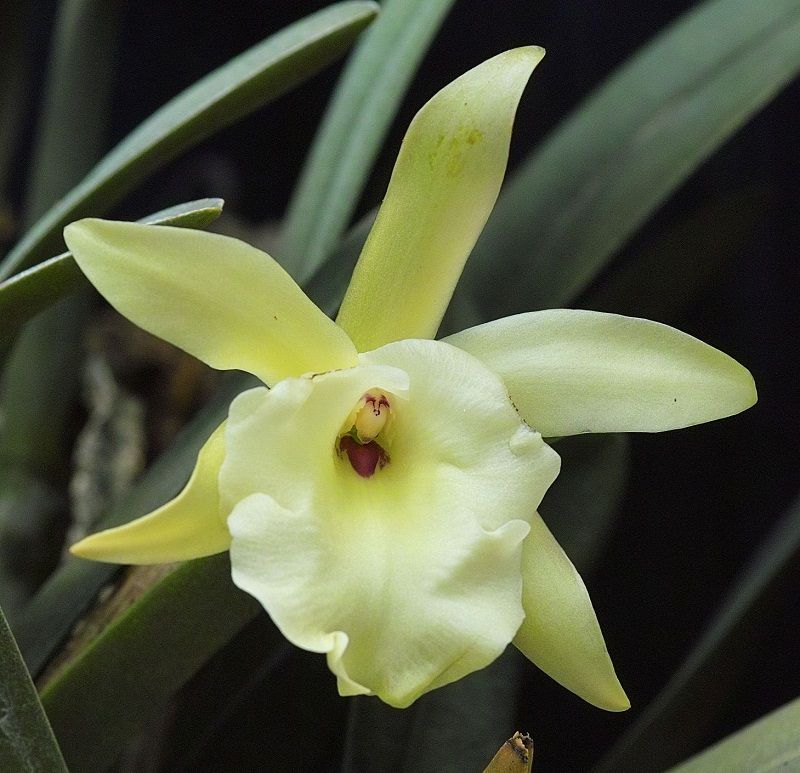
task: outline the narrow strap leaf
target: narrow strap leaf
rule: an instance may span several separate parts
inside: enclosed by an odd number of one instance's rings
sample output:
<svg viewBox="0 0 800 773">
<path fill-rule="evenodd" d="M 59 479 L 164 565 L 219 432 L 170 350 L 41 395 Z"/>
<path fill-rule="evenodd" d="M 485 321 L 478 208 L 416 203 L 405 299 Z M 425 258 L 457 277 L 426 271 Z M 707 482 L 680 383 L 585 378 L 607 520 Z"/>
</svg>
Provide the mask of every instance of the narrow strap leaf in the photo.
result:
<svg viewBox="0 0 800 773">
<path fill-rule="evenodd" d="M 143 722 L 165 706 L 168 699 L 222 646 L 259 612 L 260 608 L 255 600 L 235 588 L 231 582 L 228 556 L 224 554 L 183 564 L 159 580 L 85 647 L 43 688 L 42 699 L 72 773 L 102 771 L 115 760 L 123 745 Z"/>
<path fill-rule="evenodd" d="M 42 217 L 0 265 L 0 280 L 58 250 L 61 227 L 81 216 L 105 211 L 153 171 L 210 135 L 286 92 L 342 55 L 376 14 L 377 4 L 360 0 L 347 0 L 324 9 L 284 29 L 230 61 L 193 85 L 162 107 L 118 145 L 68 194 Z"/>
<path fill-rule="evenodd" d="M 13 276 L 0 284 L 0 317 L 3 323 L 0 329 L 0 347 L 10 344 L 22 325 L 41 311 L 67 295 L 89 286 L 88 281 L 77 265 L 71 253 L 67 252 L 42 262 Z M 223 200 L 210 198 L 194 201 L 171 207 L 143 218 L 139 222 L 155 225 L 168 225 L 191 228 L 203 228 L 218 218 L 222 214 Z"/>
<path fill-rule="evenodd" d="M 0 771 L 28 773 L 68 771 L 32 682 L 4 616 L 0 610 L 0 718 Z"/>
<path fill-rule="evenodd" d="M 665 686 L 604 758 L 597 773 L 631 773 L 653 765 L 663 770 L 700 746 L 708 731 L 709 722 L 717 716 L 714 706 L 727 707 L 732 690 L 738 689 L 741 674 L 746 673 L 747 665 L 743 660 L 758 636 L 769 629 L 769 615 L 776 615 L 774 601 L 792 581 L 800 554 L 800 499 L 797 499 L 780 521 L 775 525 L 746 566 L 702 636 Z M 762 655 L 752 655 L 756 661 Z M 719 770 L 729 770 L 724 765 Z"/>
<path fill-rule="evenodd" d="M 519 168 L 505 188 L 467 266 L 462 282 L 483 306 L 507 314 L 567 304 L 581 291 L 649 216 L 709 156 L 789 82 L 800 68 L 800 0 L 776 0 L 754 3 L 750 0 L 709 0 L 679 19 L 627 62 L 569 116 Z"/>
<path fill-rule="evenodd" d="M 29 64 L 28 60 L 29 48 L 26 44 L 25 27 L 31 3 L 14 0 L 3 0 L 0 4 L 0 17 L 3 21 L 0 25 L 0 105 L 7 106 L 14 105 L 14 109 L 4 109 L 2 121 L 0 121 L 0 239 L 5 238 L 4 230 L 11 224 L 4 219 L 10 218 L 10 213 L 4 210 L 6 203 L 3 199 L 3 194 L 19 133 L 25 120 L 26 99 L 28 95 L 25 88 L 25 82 Z"/>
<path fill-rule="evenodd" d="M 118 53 L 117 39 L 122 5 L 121 0 L 61 0 L 54 30 L 45 88 L 26 188 L 23 222 L 28 227 L 84 176 L 107 148 L 105 137 L 110 112 L 111 92 Z"/>
<path fill-rule="evenodd" d="M 299 280 L 309 276 L 321 266 L 339 242 L 351 218 L 366 180 L 401 101 L 421 59 L 454 0 L 387 0 L 382 4 L 380 16 L 360 40 L 336 90 L 316 138 L 297 188 L 289 205 L 283 241 L 286 254 L 300 263 Z"/>
<path fill-rule="evenodd" d="M 800 723 L 800 699 L 796 699 L 748 726 L 683 764 L 671 769 L 670 773 L 751 773 L 770 773 L 781 770 L 790 771 L 797 770 L 800 765 L 800 740 L 798 734 Z"/>
</svg>

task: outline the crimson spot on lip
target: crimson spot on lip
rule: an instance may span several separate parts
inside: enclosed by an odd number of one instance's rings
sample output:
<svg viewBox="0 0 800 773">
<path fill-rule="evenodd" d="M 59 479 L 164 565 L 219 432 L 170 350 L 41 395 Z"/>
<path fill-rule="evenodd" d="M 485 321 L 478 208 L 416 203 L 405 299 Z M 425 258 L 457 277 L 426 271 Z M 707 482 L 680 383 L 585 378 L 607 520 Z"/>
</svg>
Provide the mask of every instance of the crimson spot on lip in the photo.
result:
<svg viewBox="0 0 800 773">
<path fill-rule="evenodd" d="M 377 469 L 382 468 L 388 463 L 389 457 L 385 450 L 374 440 L 364 444 L 359 443 L 348 434 L 339 439 L 339 451 L 346 454 L 351 465 L 358 475 L 365 478 L 371 477 Z"/>
</svg>

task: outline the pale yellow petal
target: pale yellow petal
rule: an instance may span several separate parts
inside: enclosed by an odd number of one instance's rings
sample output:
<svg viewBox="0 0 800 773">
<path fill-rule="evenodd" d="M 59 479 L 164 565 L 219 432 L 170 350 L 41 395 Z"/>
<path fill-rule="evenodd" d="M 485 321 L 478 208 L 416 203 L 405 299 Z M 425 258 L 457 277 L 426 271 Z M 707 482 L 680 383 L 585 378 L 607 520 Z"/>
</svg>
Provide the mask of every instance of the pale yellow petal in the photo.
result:
<svg viewBox="0 0 800 773">
<path fill-rule="evenodd" d="M 352 366 L 356 357 L 354 346 L 345 333 L 319 310 L 280 266 L 270 256 L 238 240 L 221 235 L 181 228 L 145 226 L 141 224 L 87 219 L 68 225 L 63 235 L 79 266 L 104 297 L 123 315 L 146 330 L 178 346 L 217 369 L 241 369 L 259 377 L 267 384 L 306 372 Z"/>
<path fill-rule="evenodd" d="M 392 706 L 407 706 L 423 693 L 487 665 L 503 651 L 522 621 L 520 561 L 528 520 L 559 469 L 559 457 L 515 413 L 499 380 L 472 357 L 438 341 L 402 341 L 363 355 L 359 367 L 304 379 L 286 380 L 272 390 L 251 390 L 232 403 L 227 438 L 228 453 L 220 476 L 223 501 L 234 505 L 228 521 L 232 536 L 231 554 L 234 582 L 260 600 L 282 632 L 297 645 L 326 655 L 342 694 L 374 693 Z M 377 390 L 388 397 L 394 416 L 381 440 L 390 460 L 370 477 L 361 477 L 336 450 L 338 434 L 363 394 Z"/>
<path fill-rule="evenodd" d="M 514 116 L 524 86 L 545 52 L 534 45 L 505 52 L 475 67 L 442 89 L 419 111 L 407 131 L 382 205 L 355 270 L 337 320 L 362 352 L 402 338 L 434 338 L 464 264 L 494 205 L 505 171 Z"/>
<path fill-rule="evenodd" d="M 528 423 L 547 437 L 593 432 L 660 431 L 680 428 L 733 415 L 755 404 L 757 397 L 753 379 L 748 370 L 726 354 L 679 330 L 652 321 L 605 313 L 559 309 L 521 314 L 480 325 L 445 338 L 449 343 L 473 354 L 502 378 L 517 409 Z"/>
<path fill-rule="evenodd" d="M 129 564 L 154 564 L 191 559 L 226 551 L 230 544 L 230 535 L 220 512 L 218 477 L 224 456 L 224 423 L 211 436 L 200 451 L 195 469 L 182 492 L 172 500 L 153 512 L 124 525 L 91 535 L 73 545 L 70 550 L 73 554 L 83 558 L 112 563 Z"/>
</svg>

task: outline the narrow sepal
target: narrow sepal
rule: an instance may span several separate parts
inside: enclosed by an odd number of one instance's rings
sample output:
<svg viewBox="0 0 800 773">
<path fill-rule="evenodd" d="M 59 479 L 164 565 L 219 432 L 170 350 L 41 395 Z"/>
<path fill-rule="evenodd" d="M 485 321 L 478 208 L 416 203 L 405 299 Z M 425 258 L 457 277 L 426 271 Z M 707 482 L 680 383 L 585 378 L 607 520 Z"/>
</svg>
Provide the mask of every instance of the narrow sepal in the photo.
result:
<svg viewBox="0 0 800 773">
<path fill-rule="evenodd" d="M 496 200 L 505 171 L 514 116 L 525 84 L 544 54 L 543 49 L 533 46 L 507 51 L 475 67 L 442 89 L 415 116 L 403 141 L 386 194 L 343 301 L 338 320 L 362 352 L 402 338 L 434 338 L 466 260 Z"/>
<path fill-rule="evenodd" d="M 522 563 L 524 620 L 514 639 L 514 643 L 527 657 L 552 678 L 593 705 L 611 711 L 622 711 L 630 708 L 630 703 L 615 673 L 587 590 L 577 571 L 537 513 L 531 523 L 531 530 L 523 545 Z"/>
<path fill-rule="evenodd" d="M 230 544 L 230 536 L 220 512 L 218 477 L 224 456 L 224 423 L 215 431 L 199 452 L 197 464 L 186 486 L 178 496 L 155 511 L 124 525 L 91 535 L 73 545 L 69 551 L 82 558 L 121 564 L 153 564 L 191 559 L 226 551 Z"/>
</svg>

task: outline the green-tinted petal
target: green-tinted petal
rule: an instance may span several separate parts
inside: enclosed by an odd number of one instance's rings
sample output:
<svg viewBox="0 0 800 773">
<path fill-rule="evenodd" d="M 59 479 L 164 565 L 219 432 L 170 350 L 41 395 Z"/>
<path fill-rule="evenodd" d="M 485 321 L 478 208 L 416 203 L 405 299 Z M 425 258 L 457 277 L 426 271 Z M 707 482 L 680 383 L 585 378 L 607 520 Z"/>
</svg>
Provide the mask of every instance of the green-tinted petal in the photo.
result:
<svg viewBox="0 0 800 773">
<path fill-rule="evenodd" d="M 514 640 L 515 645 L 540 668 L 561 684 L 595 706 L 612 711 L 622 711 L 630 708 L 630 704 L 616 676 L 586 588 L 578 573 L 538 514 L 532 522 L 530 533 L 524 542 L 522 566 L 524 620 Z"/>
<path fill-rule="evenodd" d="M 680 428 L 733 415 L 753 405 L 758 397 L 749 371 L 724 353 L 679 330 L 651 321 L 604 313 L 573 310 L 550 310 L 517 315 L 481 325 L 448 337 L 446 341 L 473 354 L 504 380 L 513 402 L 529 424 L 548 437 L 594 432 L 640 431 L 653 432 Z"/>
<path fill-rule="evenodd" d="M 559 457 L 515 414 L 501 382 L 472 357 L 437 341 L 402 341 L 362 356 L 357 368 L 279 383 L 272 391 L 252 390 L 233 401 L 226 438 L 227 455 L 219 478 L 224 508 L 234 506 L 228 522 L 232 537 L 231 556 L 234 582 L 258 598 L 285 635 L 300 647 L 326 653 L 342 694 L 374 693 L 394 706 L 407 706 L 423 692 L 455 680 L 491 662 L 511 640 L 522 619 L 520 557 L 528 519 L 558 471 Z M 390 456 L 387 466 L 362 479 L 336 451 L 337 436 L 362 395 L 375 389 L 387 395 L 394 413 L 385 434 L 377 436 Z"/>
<path fill-rule="evenodd" d="M 86 219 L 65 228 L 65 240 L 84 273 L 117 310 L 140 327 L 188 351 L 214 368 L 246 370 L 269 384 L 302 373 L 355 365 L 356 351 L 347 336 L 308 299 L 288 274 L 268 255 L 240 241 L 220 235 L 170 227 L 153 228 L 139 224 Z"/>
<path fill-rule="evenodd" d="M 223 423 L 211 436 L 199 452 L 197 464 L 186 486 L 178 496 L 152 513 L 124 525 L 94 534 L 73 545 L 70 550 L 74 554 L 84 558 L 114 563 L 137 564 L 152 564 L 191 559 L 226 551 L 230 544 L 230 536 L 220 512 L 218 478 L 225 452 Z"/>
<path fill-rule="evenodd" d="M 436 333 L 465 262 L 495 202 L 504 175 L 514 115 L 525 83 L 545 52 L 539 47 L 526 47 L 505 52 L 477 66 L 441 90 L 415 116 L 404 139 L 385 198 L 354 273 L 337 319 L 361 352 L 403 338 L 432 338 Z"/>
</svg>

